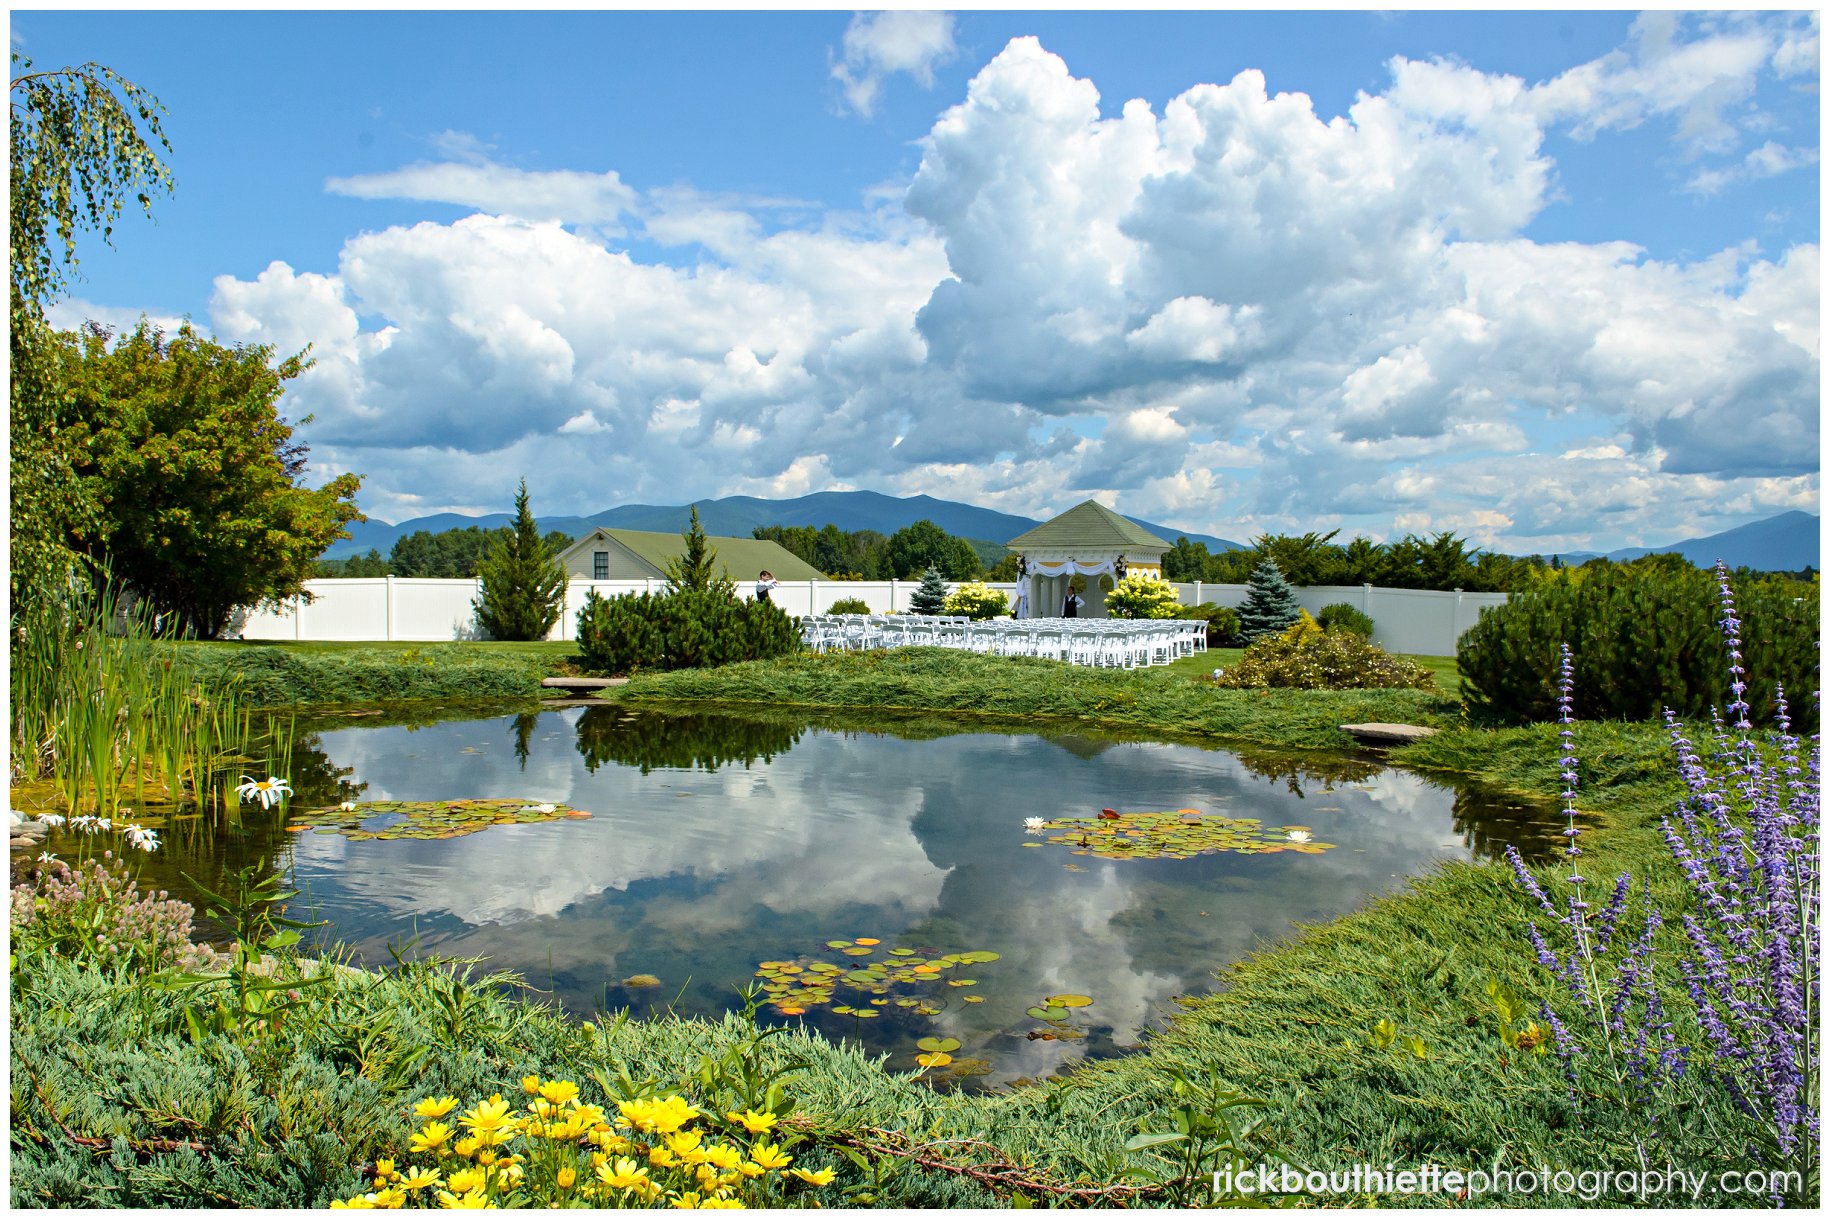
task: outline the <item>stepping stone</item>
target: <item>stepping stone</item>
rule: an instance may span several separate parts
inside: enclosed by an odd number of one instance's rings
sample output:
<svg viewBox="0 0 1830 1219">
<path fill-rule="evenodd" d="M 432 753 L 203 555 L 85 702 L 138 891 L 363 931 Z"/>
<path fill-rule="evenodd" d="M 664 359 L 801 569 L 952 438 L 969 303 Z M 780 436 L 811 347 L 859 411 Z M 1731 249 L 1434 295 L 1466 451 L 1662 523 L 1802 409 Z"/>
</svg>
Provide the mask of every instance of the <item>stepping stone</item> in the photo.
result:
<svg viewBox="0 0 1830 1219">
<path fill-rule="evenodd" d="M 1437 734 L 1438 730 L 1430 727 L 1402 724 L 1375 722 L 1371 723 L 1339 725 L 1340 730 L 1347 733 L 1363 744 L 1384 746 L 1408 744 Z"/>
</svg>

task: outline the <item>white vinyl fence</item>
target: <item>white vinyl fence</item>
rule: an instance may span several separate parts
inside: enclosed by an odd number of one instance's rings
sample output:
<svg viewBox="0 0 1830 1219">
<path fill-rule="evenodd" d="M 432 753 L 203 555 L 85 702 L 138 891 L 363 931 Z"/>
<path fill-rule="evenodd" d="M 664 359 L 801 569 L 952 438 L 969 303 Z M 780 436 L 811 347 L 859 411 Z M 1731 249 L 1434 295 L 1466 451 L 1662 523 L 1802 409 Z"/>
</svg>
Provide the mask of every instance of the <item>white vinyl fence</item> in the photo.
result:
<svg viewBox="0 0 1830 1219">
<path fill-rule="evenodd" d="M 246 640 L 392 641 L 446 641 L 482 639 L 472 604 L 480 588 L 475 580 L 390 577 L 310 580 L 305 585 L 313 600 L 280 611 L 248 610 L 238 633 Z M 1346 602 L 1369 616 L 1375 624 L 1374 641 L 1390 651 L 1424 655 L 1454 655 L 1458 637 L 1476 623 L 1482 608 L 1504 604 L 1507 594 L 1386 589 L 1363 585 L 1295 588 L 1299 604 L 1313 615 L 1326 605 Z M 790 615 L 825 613 L 834 602 L 847 598 L 861 599 L 876 613 L 906 612 L 919 581 L 816 581 L 781 582 L 772 600 Z M 573 639 L 577 614 L 591 588 L 604 597 L 661 590 L 665 581 L 658 580 L 572 581 L 568 586 L 565 613 L 548 637 L 557 640 Z M 1238 584 L 1175 583 L 1182 604 L 1210 602 L 1235 608 L 1246 600 L 1247 586 Z M 991 584 L 1015 604 L 1015 584 Z M 748 596 L 751 588 L 739 584 L 739 595 Z"/>
</svg>

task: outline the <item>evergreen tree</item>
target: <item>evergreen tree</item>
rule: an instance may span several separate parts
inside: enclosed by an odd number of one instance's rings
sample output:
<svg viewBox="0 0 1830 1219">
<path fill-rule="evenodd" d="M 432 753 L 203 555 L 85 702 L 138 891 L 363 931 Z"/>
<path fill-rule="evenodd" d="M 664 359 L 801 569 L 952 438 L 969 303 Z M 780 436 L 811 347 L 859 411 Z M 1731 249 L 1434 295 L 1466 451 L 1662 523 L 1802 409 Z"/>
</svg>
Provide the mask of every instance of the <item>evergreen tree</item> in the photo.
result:
<svg viewBox="0 0 1830 1219">
<path fill-rule="evenodd" d="M 1300 609 L 1296 596 L 1275 562 L 1266 558 L 1249 574 L 1247 598 L 1238 611 L 1240 636 L 1249 644 L 1261 636 L 1280 633 L 1298 620 Z"/>
<path fill-rule="evenodd" d="M 930 615 L 937 615 L 942 612 L 947 594 L 946 584 L 938 568 L 929 567 L 923 576 L 920 586 L 911 598 L 911 609 L 915 614 Z"/>
<path fill-rule="evenodd" d="M 719 577 L 715 550 L 711 548 L 698 518 L 696 505 L 690 508 L 690 524 L 683 533 L 685 549 L 681 557 L 668 563 L 667 570 L 670 591 L 696 591 L 720 593 L 727 597 L 735 599 L 735 583 L 727 577 Z"/>
<path fill-rule="evenodd" d="M 516 516 L 512 529 L 497 539 L 477 570 L 483 587 L 474 604 L 478 623 L 497 640 L 527 641 L 544 639 L 562 613 L 568 576 L 539 532 L 529 507 L 526 483 L 522 478 L 516 501 Z"/>
</svg>

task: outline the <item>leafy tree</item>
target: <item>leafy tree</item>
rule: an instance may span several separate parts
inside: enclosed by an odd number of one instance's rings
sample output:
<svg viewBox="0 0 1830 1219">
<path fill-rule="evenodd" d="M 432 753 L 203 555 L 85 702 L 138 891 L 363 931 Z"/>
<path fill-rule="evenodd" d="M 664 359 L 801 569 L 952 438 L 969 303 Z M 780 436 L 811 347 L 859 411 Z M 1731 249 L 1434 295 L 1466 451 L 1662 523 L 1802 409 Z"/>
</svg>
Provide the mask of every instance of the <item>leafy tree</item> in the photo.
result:
<svg viewBox="0 0 1830 1219">
<path fill-rule="evenodd" d="M 946 582 L 937 568 L 931 567 L 924 574 L 919 587 L 911 598 L 910 606 L 913 613 L 925 615 L 937 615 L 943 612 L 947 594 Z"/>
<path fill-rule="evenodd" d="M 340 559 L 320 559 L 316 561 L 315 572 L 317 578 L 367 578 L 384 577 L 390 574 L 389 560 L 381 556 L 377 548 L 372 548 L 364 555 L 351 556 Z"/>
<path fill-rule="evenodd" d="M 695 506 L 691 508 L 689 525 L 682 533 L 686 548 L 682 555 L 668 562 L 667 575 L 670 589 L 714 593 L 735 599 L 735 583 L 729 578 L 718 574 L 715 550 L 710 546 L 700 523 Z"/>
<path fill-rule="evenodd" d="M 1191 582 L 1202 581 L 1209 578 L 1207 574 L 1212 558 L 1205 543 L 1192 541 L 1185 536 L 1178 536 L 1172 546 L 1165 552 L 1162 563 L 1163 572 L 1167 580 L 1177 582 Z"/>
<path fill-rule="evenodd" d="M 938 567 L 950 580 L 964 580 L 974 576 L 981 570 L 978 555 L 969 542 L 948 534 L 931 521 L 923 519 L 889 536 L 886 549 L 887 566 L 895 579 L 908 579 L 912 573 Z"/>
<path fill-rule="evenodd" d="M 995 583 L 1004 582 L 1015 582 L 1018 578 L 1018 565 L 1020 557 L 1016 552 L 1007 552 L 997 563 L 986 572 L 984 577 L 987 582 Z"/>
<path fill-rule="evenodd" d="M 529 507 L 526 483 L 523 477 L 515 502 L 515 520 L 511 529 L 498 536 L 479 569 L 482 588 L 474 604 L 478 623 L 497 640 L 527 641 L 544 639 L 563 612 L 568 576 L 539 530 Z"/>
<path fill-rule="evenodd" d="M 756 539 L 773 541 L 803 561 L 818 567 L 816 560 L 818 533 L 812 526 L 792 526 L 771 525 L 754 527 L 751 534 Z"/>
<path fill-rule="evenodd" d="M 1249 644 L 1262 636 L 1281 633 L 1299 620 L 1301 613 L 1295 594 L 1275 563 L 1268 559 L 1261 562 L 1251 573 L 1246 601 L 1238 608 L 1239 634 Z"/>
<path fill-rule="evenodd" d="M 99 514 L 90 489 L 77 477 L 69 428 L 76 416 L 61 383 L 62 365 L 57 341 L 44 320 L 44 308 L 64 292 L 77 266 L 76 241 L 79 230 L 97 232 L 106 243 L 127 199 L 132 198 L 150 215 L 152 193 L 169 192 L 172 178 L 153 145 L 170 150 L 159 121 L 164 109 L 154 96 L 100 64 L 34 73 L 30 59 L 15 53 L 10 88 L 9 250 L 10 576 L 14 610 L 26 603 L 22 590 L 43 593 L 60 585 L 82 560 L 69 541 L 74 532 L 94 530 Z"/>
<path fill-rule="evenodd" d="M 300 594 L 319 554 L 361 515 L 353 502 L 361 478 L 345 473 L 316 490 L 301 485 L 307 451 L 277 408 L 285 383 L 309 367 L 302 354 L 274 362 L 270 346 L 224 346 L 200 336 L 187 324 L 171 339 L 144 319 L 110 348 L 110 332 L 98 326 L 59 336 L 66 384 L 80 421 L 68 428 L 77 475 L 102 511 L 97 527 L 76 536 L 86 552 L 182 631 L 213 639 L 237 606 L 279 603 Z"/>
</svg>

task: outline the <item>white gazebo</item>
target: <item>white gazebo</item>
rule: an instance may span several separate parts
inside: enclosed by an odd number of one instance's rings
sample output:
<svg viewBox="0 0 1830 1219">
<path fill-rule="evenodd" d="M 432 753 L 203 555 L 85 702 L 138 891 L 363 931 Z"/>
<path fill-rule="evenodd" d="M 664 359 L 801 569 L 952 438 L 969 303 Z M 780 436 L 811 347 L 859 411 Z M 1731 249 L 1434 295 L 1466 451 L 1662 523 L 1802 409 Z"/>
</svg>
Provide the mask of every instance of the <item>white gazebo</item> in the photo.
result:
<svg viewBox="0 0 1830 1219">
<path fill-rule="evenodd" d="M 1111 585 L 1128 574 L 1162 575 L 1161 558 L 1171 545 L 1140 526 L 1091 499 L 1010 540 L 1005 546 L 1019 555 L 1018 617 L 1060 617 L 1073 576 L 1085 577 L 1084 603 L 1078 616 L 1106 618 L 1105 593 Z"/>
</svg>

